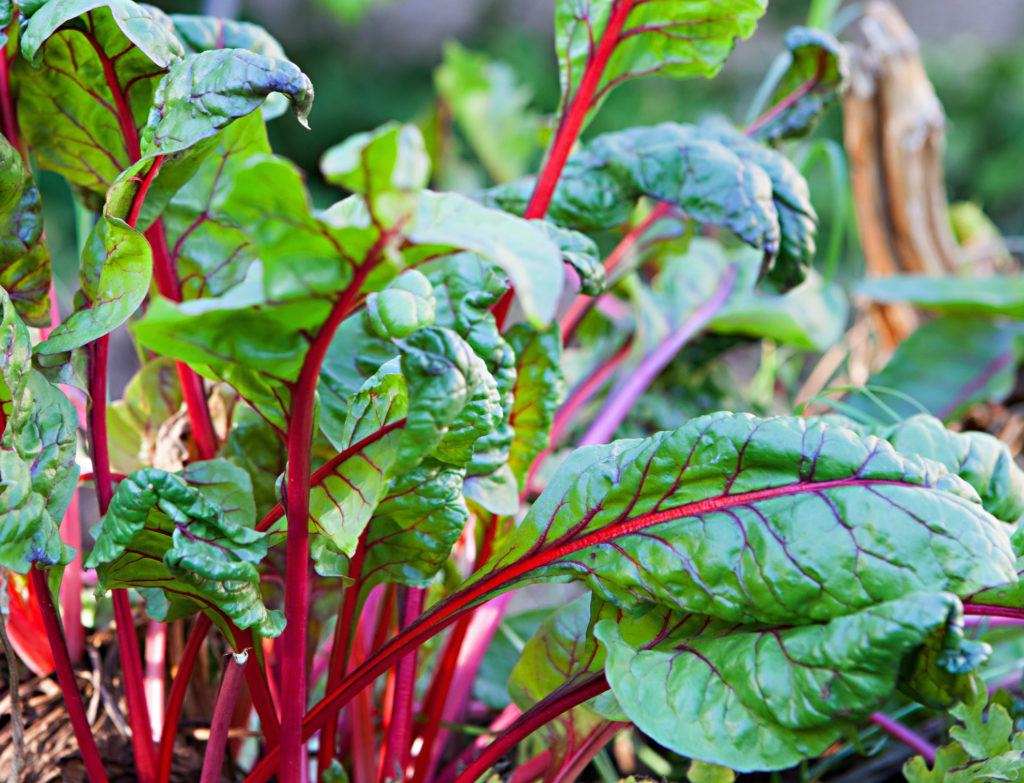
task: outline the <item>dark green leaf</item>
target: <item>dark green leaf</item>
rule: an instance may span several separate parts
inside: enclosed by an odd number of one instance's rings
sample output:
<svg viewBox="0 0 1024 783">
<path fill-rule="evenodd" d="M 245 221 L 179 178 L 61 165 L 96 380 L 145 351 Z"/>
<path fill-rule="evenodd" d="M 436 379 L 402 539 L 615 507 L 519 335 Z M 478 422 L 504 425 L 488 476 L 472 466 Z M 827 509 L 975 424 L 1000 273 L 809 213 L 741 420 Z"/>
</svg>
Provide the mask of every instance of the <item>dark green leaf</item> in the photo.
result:
<svg viewBox="0 0 1024 783">
<path fill-rule="evenodd" d="M 884 368 L 870 378 L 869 385 L 895 390 L 915 401 L 917 405 L 889 394 L 884 397 L 885 403 L 900 416 L 909 416 L 924 410 L 944 420 L 953 420 L 974 403 L 1001 399 L 1011 392 L 1015 382 L 1017 365 L 1022 353 L 1019 329 L 982 320 L 949 318 L 939 318 L 922 325 L 900 345 Z M 877 404 L 863 394 L 854 392 L 844 400 L 858 410 L 879 414 Z"/>
<path fill-rule="evenodd" d="M 96 532 L 94 549 L 88 560 L 88 567 L 97 567 L 101 588 L 135 587 L 145 589 L 150 597 L 162 589 L 166 602 L 152 602 L 160 619 L 170 619 L 195 608 L 203 610 L 230 636 L 225 616 L 242 629 L 253 627 L 266 636 L 278 636 L 284 625 L 280 612 L 266 610 L 259 590 L 260 580 L 256 565 L 267 556 L 267 535 L 254 530 L 255 513 L 249 476 L 240 468 L 222 459 L 190 464 L 181 476 L 147 467 L 130 475 L 119 484 L 107 513 Z"/>
<path fill-rule="evenodd" d="M 522 560 L 514 571 L 525 579 L 582 579 L 601 597 L 631 611 L 650 603 L 736 622 L 804 623 L 825 621 L 920 591 L 947 591 L 966 596 L 981 588 L 1017 580 L 1007 526 L 985 511 L 975 489 L 939 464 L 897 452 L 887 443 L 844 427 L 794 418 L 761 419 L 743 414 L 720 413 L 694 419 L 677 430 L 643 439 L 580 449 L 566 461 L 529 512 L 507 547 L 477 579 L 497 579 L 503 565 Z"/>
<path fill-rule="evenodd" d="M 766 8 L 767 0 L 691 0 L 684 3 L 641 1 L 633 3 L 600 80 L 591 111 L 595 109 L 614 86 L 628 79 L 653 74 L 682 78 L 698 76 L 712 77 L 717 72 L 733 49 L 736 39 L 749 37 Z M 556 50 L 558 54 L 562 92 L 560 113 L 564 113 L 577 96 L 581 82 L 588 67 L 594 60 L 612 15 L 624 4 L 624 0 L 559 0 L 556 9 Z"/>
<path fill-rule="evenodd" d="M 43 238 L 42 211 L 38 190 L 18 151 L 0 134 L 0 284 L 7 292 L 23 320 L 30 325 L 39 326 L 49 325 L 49 289 L 51 274 L 50 255 Z"/>
<path fill-rule="evenodd" d="M 804 27 L 794 27 L 787 32 L 784 41 L 788 58 L 788 66 L 771 97 L 771 107 L 748 132 L 754 138 L 760 140 L 782 139 L 804 135 L 811 129 L 820 115 L 837 100 L 846 88 L 849 68 L 845 49 L 833 36 L 820 29 Z"/>
<path fill-rule="evenodd" d="M 77 415 L 69 400 L 32 367 L 30 338 L 8 295 L 0 288 L 3 317 L 0 321 L 0 396 L 2 400 L 5 427 L 0 445 L 0 474 L 3 478 L 3 490 L 0 494 L 0 566 L 25 575 L 33 563 L 51 565 L 70 560 L 72 552 L 61 543 L 59 525 L 77 483 L 79 470 L 75 462 L 77 443 Z"/>
<path fill-rule="evenodd" d="M 505 63 L 494 61 L 485 55 L 471 52 L 453 40 L 444 46 L 443 63 L 435 70 L 434 81 L 438 94 L 445 102 L 476 155 L 495 182 L 505 182 L 522 176 L 538 152 L 542 117 L 528 109 L 533 96 L 530 90 L 519 84 L 514 70 Z"/>
<path fill-rule="evenodd" d="M 540 332 L 522 323 L 511 328 L 506 336 L 516 355 L 516 381 L 513 394 L 514 400 L 510 419 L 515 435 L 508 461 L 519 487 L 523 488 L 527 472 L 538 454 L 549 445 L 550 428 L 565 391 L 561 363 L 561 334 L 557 327 Z"/>
<path fill-rule="evenodd" d="M 537 223 L 559 247 L 564 261 L 575 269 L 580 278 L 580 292 L 590 296 L 596 296 L 604 291 L 607 285 L 606 272 L 600 258 L 596 243 L 585 234 L 558 226 L 548 221 L 542 221 Z"/>
<path fill-rule="evenodd" d="M 918 274 L 861 280 L 854 288 L 854 293 L 865 296 L 877 302 L 888 303 L 907 302 L 942 314 L 965 317 L 992 317 L 1003 316 L 1016 319 L 1024 319 L 1024 279 L 1012 276 L 997 276 L 985 278 L 945 277 L 929 277 Z"/>
<path fill-rule="evenodd" d="M 932 634 L 950 634 L 950 654 L 956 654 L 956 639 L 963 639 L 960 601 L 948 593 L 916 593 L 844 615 L 821 624 L 774 628 L 743 627 L 692 615 L 671 617 L 654 611 L 641 618 L 598 622 L 595 633 L 607 649 L 606 676 L 625 713 L 647 736 L 685 756 L 724 765 L 741 772 L 784 768 L 821 753 L 844 734 L 852 721 L 865 716 L 891 696 L 898 675 L 894 662 L 912 659 L 921 643 Z M 659 639 L 650 650 L 650 640 Z"/>
</svg>

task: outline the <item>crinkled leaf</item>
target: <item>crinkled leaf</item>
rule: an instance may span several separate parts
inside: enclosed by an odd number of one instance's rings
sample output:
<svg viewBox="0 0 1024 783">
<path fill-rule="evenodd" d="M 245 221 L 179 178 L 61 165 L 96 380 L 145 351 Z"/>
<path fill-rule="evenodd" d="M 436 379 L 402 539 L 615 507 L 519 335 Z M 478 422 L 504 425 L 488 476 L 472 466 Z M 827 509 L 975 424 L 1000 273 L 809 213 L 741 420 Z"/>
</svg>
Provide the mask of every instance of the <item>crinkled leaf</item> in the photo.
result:
<svg viewBox="0 0 1024 783">
<path fill-rule="evenodd" d="M 743 627 L 695 615 L 669 616 L 654 612 L 637 619 L 599 621 L 594 632 L 607 649 L 606 676 L 624 711 L 646 735 L 684 755 L 742 771 L 781 769 L 821 753 L 844 733 L 851 721 L 863 717 L 886 700 L 896 687 L 898 661 L 912 659 L 921 643 L 931 635 L 962 627 L 961 605 L 955 596 L 945 593 L 913 593 L 817 624 L 792 627 Z M 650 649 L 642 649 L 658 636 L 660 640 Z"/>
<path fill-rule="evenodd" d="M 604 291 L 607 285 L 606 271 L 601 261 L 596 243 L 585 234 L 558 226 L 548 221 L 542 221 L 537 223 L 559 247 L 564 262 L 572 266 L 579 276 L 581 293 L 592 296 L 596 296 Z"/>
<path fill-rule="evenodd" d="M 580 449 L 562 465 L 507 546 L 476 579 L 506 584 L 517 579 L 581 579 L 602 597 L 628 610 L 652 603 L 735 622 L 801 623 L 824 621 L 916 592 L 945 590 L 961 595 L 1017 579 L 1007 526 L 985 511 L 974 488 L 937 463 L 897 452 L 886 442 L 841 426 L 784 417 L 764 419 L 742 414 L 720 413 L 694 419 L 681 428 L 642 439 Z"/>
<path fill-rule="evenodd" d="M 608 31 L 609 21 L 624 11 L 628 13 L 603 72 L 590 111 L 594 110 L 614 86 L 628 79 L 653 74 L 682 78 L 698 76 L 710 77 L 717 73 L 739 38 L 749 37 L 766 8 L 766 0 L 692 0 L 683 3 L 652 0 L 559 0 L 556 9 L 556 50 L 558 54 L 562 93 L 560 113 L 564 113 L 576 98 L 584 75 L 597 56 L 597 50 Z"/>
<path fill-rule="evenodd" d="M 922 325 L 899 345 L 887 364 L 869 379 L 869 385 L 898 391 L 907 396 L 912 402 L 886 394 L 885 403 L 900 416 L 908 416 L 921 412 L 921 408 L 944 420 L 953 420 L 974 403 L 1004 399 L 1014 388 L 1017 365 L 1024 351 L 1018 326 L 973 319 L 939 318 Z M 855 392 L 844 400 L 856 409 L 878 414 L 877 405 L 865 395 Z"/>
<path fill-rule="evenodd" d="M 82 275 L 83 291 L 89 300 L 89 305 L 74 312 L 51 332 L 47 340 L 36 347 L 36 352 L 42 354 L 55 354 L 81 347 L 107 334 L 128 320 L 140 306 L 148 293 L 152 271 L 151 247 L 145 237 L 118 217 L 105 213 L 93 231 L 84 255 Z"/>
<path fill-rule="evenodd" d="M 385 495 L 374 512 L 367 531 L 365 560 L 363 578 L 366 587 L 387 582 L 393 582 L 418 587 L 426 587 L 446 562 L 468 519 L 468 510 L 462 494 L 463 470 L 432 461 L 427 461 L 393 479 Z"/>
<path fill-rule="evenodd" d="M 0 289 L 2 316 L 0 323 L 0 395 L 6 424 L 0 444 L 0 474 L 3 478 L 3 490 L 0 494 L 0 566 L 25 575 L 33 563 L 51 565 L 69 560 L 72 552 L 60 542 L 59 525 L 76 486 L 79 470 L 75 462 L 77 443 L 77 416 L 69 400 L 30 365 L 31 345 L 28 332 L 6 292 Z"/>
<path fill-rule="evenodd" d="M 498 210 L 489 208 L 456 193 L 435 193 L 426 191 L 421 194 L 415 219 L 408 232 L 409 240 L 416 245 L 415 255 L 420 258 L 458 250 L 472 252 L 501 268 L 509 277 L 529 321 L 541 329 L 554 319 L 563 286 L 560 250 L 542 230 L 531 223 Z M 416 260 L 406 252 L 410 263 Z"/>
<path fill-rule="evenodd" d="M 907 302 L 946 315 L 966 317 L 995 317 L 1002 316 L 1017 319 L 1024 319 L 1024 280 L 1015 276 L 1000 275 L 987 278 L 947 277 L 932 277 L 920 275 L 904 275 L 861 280 L 854 288 L 854 292 L 881 303 Z"/>
<path fill-rule="evenodd" d="M 550 428 L 565 391 L 561 363 L 561 335 L 557 326 L 542 332 L 520 323 L 510 329 L 506 336 L 516 356 L 516 378 L 510 422 L 515 434 L 508 461 L 519 487 L 523 487 L 527 473 L 537 455 L 549 445 Z"/>
<path fill-rule="evenodd" d="M 407 270 L 383 291 L 369 293 L 366 303 L 369 322 L 375 333 L 383 339 L 405 338 L 417 330 L 433 324 L 436 306 L 432 284 L 424 275 L 416 270 Z"/>
<path fill-rule="evenodd" d="M 253 627 L 266 636 L 277 636 L 283 628 L 283 617 L 263 604 L 256 565 L 267 556 L 267 536 L 254 530 L 255 513 L 249 476 L 240 468 L 223 459 L 190 464 L 182 476 L 147 467 L 130 475 L 118 485 L 108 511 L 96 532 L 94 548 L 88 560 L 88 567 L 96 567 L 102 588 L 135 587 L 163 591 L 168 605 L 158 606 L 160 617 L 178 616 L 192 604 L 208 614 L 222 629 L 231 634 L 224 622 L 225 615 L 241 629 Z"/>
<path fill-rule="evenodd" d="M 781 238 L 777 256 L 763 271 L 770 281 L 784 290 L 799 284 L 804 278 L 816 251 L 817 215 L 811 203 L 808 185 L 794 164 L 781 154 L 753 140 L 729 122 L 717 117 L 703 120 L 696 128 L 701 136 L 715 139 L 733 151 L 748 164 L 760 167 L 771 178 L 773 199 L 777 212 Z"/>
<path fill-rule="evenodd" d="M 443 63 L 434 71 L 434 81 L 438 94 L 445 102 L 472 149 L 495 182 L 505 182 L 523 175 L 538 151 L 542 121 L 540 115 L 528 109 L 533 93 L 518 82 L 516 73 L 508 64 L 492 60 L 487 55 L 469 51 L 453 40 L 444 46 Z"/>
<path fill-rule="evenodd" d="M 847 85 L 849 65 L 846 50 L 831 34 L 817 28 L 795 27 L 787 31 L 784 41 L 788 58 L 788 67 L 770 98 L 771 107 L 765 114 L 765 121 L 758 123 L 749 132 L 752 137 L 759 140 L 784 139 L 803 135 L 811 129 L 820 115 L 840 97 Z"/>
<path fill-rule="evenodd" d="M 54 170 L 66 178 L 94 208 L 120 173 L 139 158 L 139 128 L 145 124 L 156 87 L 168 67 L 185 54 L 167 16 L 151 6 L 141 6 L 129 0 L 50 0 L 32 15 L 22 28 L 21 51 L 26 59 L 16 60 L 11 67 L 20 86 L 18 107 L 19 123 L 42 169 Z"/>
<path fill-rule="evenodd" d="M 249 114 L 259 108 L 268 95 L 275 92 L 287 95 L 291 100 L 296 118 L 305 126 L 313 98 L 313 87 L 307 76 L 290 61 L 262 55 L 247 49 L 222 49 L 192 54 L 172 65 L 157 89 L 142 137 L 143 155 L 176 153 L 214 135 L 234 120 Z"/>
<path fill-rule="evenodd" d="M 43 237 L 42 211 L 39 193 L 31 174 L 18 151 L 0 134 L 0 284 L 7 292 L 23 320 L 33 326 L 49 325 L 49 289 L 51 274 L 50 256 Z"/>
<path fill-rule="evenodd" d="M 405 381 L 392 362 L 366 382 L 362 389 L 348 401 L 348 410 L 340 440 L 340 452 L 349 456 L 338 464 L 333 463 L 330 471 L 311 488 L 310 515 L 311 530 L 321 541 L 315 542 L 314 553 L 321 573 L 328 573 L 332 570 L 328 563 L 335 560 L 337 553 L 351 556 L 374 511 L 387 489 L 401 444 L 405 442 L 400 432 L 391 431 L 363 448 L 356 448 L 359 442 L 406 417 L 409 407 L 409 399 Z"/>
<path fill-rule="evenodd" d="M 108 406 L 108 437 L 111 469 L 117 472 L 127 474 L 154 463 L 160 428 L 171 416 L 178 412 L 182 402 L 180 383 L 173 359 L 158 358 L 143 366 L 129 382 L 121 399 Z"/>
</svg>

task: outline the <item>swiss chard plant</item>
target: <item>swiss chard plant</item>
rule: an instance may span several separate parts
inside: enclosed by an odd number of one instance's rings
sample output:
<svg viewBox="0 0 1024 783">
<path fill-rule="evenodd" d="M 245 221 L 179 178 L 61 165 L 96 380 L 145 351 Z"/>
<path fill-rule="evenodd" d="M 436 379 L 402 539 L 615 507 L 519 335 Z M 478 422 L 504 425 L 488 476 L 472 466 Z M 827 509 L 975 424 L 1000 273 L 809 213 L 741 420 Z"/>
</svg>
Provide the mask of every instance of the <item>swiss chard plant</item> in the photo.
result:
<svg viewBox="0 0 1024 783">
<path fill-rule="evenodd" d="M 431 189 L 446 161 L 431 127 L 392 123 L 342 141 L 324 153 L 320 169 L 339 200 L 315 209 L 300 169 L 271 150 L 264 123 L 289 110 L 305 124 L 314 87 L 269 34 L 250 23 L 165 13 L 132 0 L 0 0 L 0 221 L 1 570 L 12 598 L 4 633 L 37 672 L 56 671 L 90 781 L 108 780 L 72 670 L 82 633 L 73 595 L 88 568 L 112 599 L 135 774 L 144 783 L 169 781 L 185 695 L 207 637 L 217 633 L 237 655 L 225 661 L 200 780 L 220 781 L 240 697 L 257 718 L 259 753 L 247 757 L 246 781 L 322 781 L 472 783 L 534 732 L 543 748 L 516 780 L 571 781 L 625 725 L 707 770 L 781 770 L 818 755 L 868 722 L 892 728 L 880 708 L 898 698 L 966 714 L 980 703 L 974 673 L 990 650 L 964 633 L 965 615 L 1024 617 L 1018 578 L 1024 542 L 1013 526 L 1024 511 L 1024 477 L 1002 444 L 985 434 L 952 432 L 928 415 L 875 427 L 844 418 L 688 412 L 664 432 L 614 441 L 650 388 L 698 338 L 765 339 L 794 352 L 825 350 L 845 327 L 845 299 L 812 268 L 818 225 L 806 182 L 779 145 L 803 133 L 844 86 L 845 58 L 836 40 L 815 28 L 791 32 L 763 114 L 744 129 L 723 117 L 580 136 L 611 90 L 641 76 L 711 77 L 765 12 L 766 0 L 558 0 L 555 20 L 561 96 L 548 146 L 511 73 L 452 46 L 437 77 L 440 98 L 495 182 L 470 194 Z M 581 595 L 542 621 L 510 675 L 506 707 L 479 740 L 456 733 L 511 592 L 532 583 L 578 583 Z M 73 312 L 57 313 L 33 164 L 68 181 L 85 228 Z M 118 401 L 107 390 L 111 333 L 126 327 L 144 362 Z M 186 624 L 189 636 L 164 699 L 145 692 L 143 663 L 163 680 L 161 643 L 169 623 Z M 85 545 L 77 534 L 79 483 L 94 485 L 102 518 Z M 151 639 L 144 663 L 134 626 L 142 606 Z M 494 96 L 513 94 L 519 117 Z"/>
</svg>

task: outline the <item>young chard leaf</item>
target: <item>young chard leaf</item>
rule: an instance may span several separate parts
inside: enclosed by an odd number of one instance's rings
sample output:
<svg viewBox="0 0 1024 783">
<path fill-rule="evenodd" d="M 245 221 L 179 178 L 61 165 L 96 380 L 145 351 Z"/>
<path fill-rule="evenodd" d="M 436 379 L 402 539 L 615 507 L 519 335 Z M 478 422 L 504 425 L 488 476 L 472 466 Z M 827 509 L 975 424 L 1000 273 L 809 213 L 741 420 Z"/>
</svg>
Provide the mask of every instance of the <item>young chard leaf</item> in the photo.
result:
<svg viewBox="0 0 1024 783">
<path fill-rule="evenodd" d="M 592 113 L 615 86 L 629 79 L 654 74 L 680 78 L 699 76 L 711 77 L 718 71 L 734 47 L 736 39 L 749 37 L 766 8 L 767 0 L 699 0 L 680 3 L 651 0 L 559 0 L 555 15 L 556 37 L 562 95 L 559 113 L 564 114 L 577 98 L 584 80 L 588 77 L 595 62 L 604 64 L 603 71 L 595 75 L 599 79 L 588 110 Z"/>
<path fill-rule="evenodd" d="M 0 289 L 2 316 L 0 323 L 0 399 L 5 427 L 0 444 L 0 471 L 4 484 L 0 497 L 0 566 L 24 575 L 34 563 L 49 565 L 69 561 L 73 553 L 62 543 L 58 528 L 76 485 L 79 471 L 75 461 L 77 445 L 77 415 L 68 398 L 31 366 L 31 345 L 28 332 L 6 292 Z"/>
<path fill-rule="evenodd" d="M 26 323 L 35 326 L 49 325 L 49 289 L 51 274 L 50 255 L 43 238 L 42 211 L 38 190 L 18 151 L 0 134 L 0 238 L 0 286 L 6 290 L 19 314 Z"/>
<path fill-rule="evenodd" d="M 133 587 L 140 588 L 155 619 L 168 620 L 202 610 L 232 638 L 224 618 L 230 618 L 240 629 L 254 628 L 264 635 L 277 636 L 283 628 L 283 616 L 264 607 L 256 565 L 267 556 L 267 536 L 254 530 L 255 512 L 249 475 L 225 459 L 190 464 L 181 476 L 149 467 L 135 472 L 120 483 L 95 535 L 96 541 L 86 567 L 96 567 L 102 589 Z"/>
<path fill-rule="evenodd" d="M 172 360 L 162 357 L 143 366 L 127 385 L 122 398 L 108 406 L 108 438 L 110 450 L 110 464 L 113 471 L 128 474 L 155 462 L 160 427 L 179 411 L 182 401 L 179 379 Z"/>
<path fill-rule="evenodd" d="M 794 27 L 787 32 L 784 41 L 789 64 L 771 97 L 771 107 L 747 129 L 747 134 L 757 140 L 765 141 L 797 137 L 808 133 L 820 115 L 840 97 L 847 85 L 849 67 L 846 49 L 833 36 L 820 29 L 804 27 Z"/>
</svg>

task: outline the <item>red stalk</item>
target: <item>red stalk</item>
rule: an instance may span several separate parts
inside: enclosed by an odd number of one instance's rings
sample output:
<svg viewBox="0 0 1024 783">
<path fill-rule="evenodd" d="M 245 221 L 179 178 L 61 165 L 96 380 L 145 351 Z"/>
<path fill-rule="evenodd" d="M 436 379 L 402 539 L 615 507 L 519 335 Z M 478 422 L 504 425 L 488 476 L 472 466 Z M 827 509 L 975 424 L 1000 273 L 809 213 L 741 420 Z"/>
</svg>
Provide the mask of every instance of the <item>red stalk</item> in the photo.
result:
<svg viewBox="0 0 1024 783">
<path fill-rule="evenodd" d="M 382 755 L 383 761 L 379 770 L 379 781 L 391 780 L 404 781 L 408 771 L 416 677 L 417 651 L 415 647 L 397 663 L 390 724 Z M 421 612 L 425 592 L 420 588 L 402 586 L 398 589 L 402 625 L 407 627 Z"/>
<path fill-rule="evenodd" d="M 309 514 L 311 459 L 315 394 L 322 363 L 335 332 L 357 302 L 360 289 L 373 264 L 374 255 L 372 250 L 367 261 L 358 268 L 352 282 L 334 306 L 327 320 L 312 342 L 292 391 L 287 443 L 287 518 L 285 619 L 281 675 L 281 692 L 292 694 L 282 705 L 281 759 L 281 783 L 301 783 L 302 770 L 305 766 L 302 721 L 306 710 L 307 674 L 306 670 L 307 624 L 309 605 Z"/>
<path fill-rule="evenodd" d="M 1020 620 L 1024 620 L 1024 609 L 1018 608 L 1003 607 L 984 604 L 966 603 L 962 605 L 966 615 L 1008 618 Z"/>
<path fill-rule="evenodd" d="M 144 677 L 130 601 L 126 589 L 112 589 L 112 595 L 119 652 L 121 656 L 125 692 L 128 708 L 136 770 L 141 783 L 156 783 L 156 752 L 152 737 L 144 691 Z M 89 387 L 91 402 L 88 413 L 90 449 L 101 516 L 106 514 L 113 493 L 108 450 L 106 413 L 107 387 L 107 368 L 109 335 L 104 335 L 89 345 Z"/>
<path fill-rule="evenodd" d="M 29 573 L 42 611 L 44 624 L 56 666 L 57 677 L 63 694 L 70 721 L 91 783 L 107 783 L 108 779 L 104 770 L 84 707 L 67 650 L 61 627 L 45 573 L 39 566 L 34 566 Z"/>
<path fill-rule="evenodd" d="M 673 206 L 666 202 L 659 202 L 646 219 L 629 231 L 602 263 L 608 275 L 634 252 L 641 238 L 655 223 L 672 213 Z M 568 344 L 583 318 L 597 299 L 583 294 L 578 294 L 560 321 L 563 345 Z"/>
<path fill-rule="evenodd" d="M 438 603 L 380 649 L 376 656 L 352 672 L 338 688 L 327 694 L 307 715 L 303 722 L 303 737 L 308 738 L 325 725 L 325 713 L 343 706 L 407 652 L 448 627 L 464 613 L 495 593 L 506 590 L 528 573 L 576 552 L 673 520 L 715 512 L 768 499 L 855 485 L 903 486 L 902 482 L 891 480 L 835 479 L 837 480 L 801 482 L 742 493 L 721 495 L 616 521 L 578 537 L 571 533 L 558 540 L 544 544 L 522 558 L 496 570 Z M 246 783 L 262 783 L 270 778 L 278 762 L 277 751 L 272 751 L 254 768 Z"/>
<path fill-rule="evenodd" d="M 204 614 L 200 614 L 191 632 L 172 682 L 165 711 L 165 717 L 160 744 L 160 751 L 158 763 L 158 783 L 169 783 L 173 758 L 173 748 L 179 720 L 187 689 L 198 655 L 207 634 L 212 626 L 212 620 Z"/>
<path fill-rule="evenodd" d="M 623 722 L 609 722 L 603 728 L 592 733 L 572 755 L 563 762 L 562 768 L 553 779 L 553 783 L 571 783 L 579 778 L 585 768 L 600 751 L 624 728 L 631 724 Z"/>
<path fill-rule="evenodd" d="M 608 690 L 609 686 L 603 672 L 591 676 L 561 692 L 556 691 L 530 708 L 505 731 L 501 736 L 496 739 L 456 777 L 454 783 L 473 783 L 495 763 L 518 743 L 562 713 Z"/>
<path fill-rule="evenodd" d="M 270 693 L 268 678 L 264 669 L 260 664 L 260 656 L 253 654 L 246 665 L 244 671 L 248 691 L 259 719 L 265 742 L 269 748 L 280 744 L 280 728 L 279 717 Z M 236 652 L 249 649 L 255 650 L 256 646 L 250 629 L 239 629 L 232 624 L 233 634 L 235 638 L 234 648 Z"/>
<path fill-rule="evenodd" d="M 614 6 L 598 47 L 589 61 L 576 94 L 572 99 L 567 111 L 562 116 L 524 216 L 527 219 L 542 219 L 547 213 L 557 185 L 572 148 L 578 138 L 594 101 L 602 77 L 615 48 L 619 45 L 622 29 L 637 0 L 617 0 Z M 494 307 L 493 311 L 499 330 L 504 326 L 514 295 L 514 289 L 509 289 Z"/>
<path fill-rule="evenodd" d="M 918 734 L 902 724 L 881 712 L 871 713 L 869 720 L 883 731 L 924 757 L 930 766 L 935 765 L 936 747 Z"/>
<path fill-rule="evenodd" d="M 366 556 L 366 540 L 367 530 L 364 530 L 349 565 L 348 572 L 349 583 L 344 589 L 330 657 L 326 688 L 330 689 L 340 684 L 345 672 L 345 663 L 348 658 L 352 641 L 352 634 L 361 585 L 360 581 Z M 326 770 L 334 757 L 337 719 L 335 714 L 334 718 L 328 717 L 326 729 L 321 732 L 318 756 L 318 770 Z"/>
<path fill-rule="evenodd" d="M 219 783 L 221 776 L 226 746 L 234 708 L 237 701 L 243 678 L 243 672 L 247 668 L 248 652 L 243 651 L 239 654 L 231 653 L 218 695 L 203 762 L 200 783 Z"/>
<path fill-rule="evenodd" d="M 16 117 L 16 111 L 11 89 L 7 53 L 8 43 L 0 48 L 0 130 L 12 146 L 24 157 L 24 153 L 20 141 Z M 14 30 L 17 23 L 18 11 L 15 10 L 11 24 L 6 28 L 5 32 L 9 37 Z"/>
<path fill-rule="evenodd" d="M 635 4 L 635 0 L 619 0 L 613 7 L 608 23 L 597 48 L 589 62 L 567 112 L 561 118 L 552 145 L 524 216 L 528 219 L 539 219 L 546 215 L 556 187 L 572 148 L 579 136 L 610 58 L 618 45 L 623 27 Z"/>
</svg>

